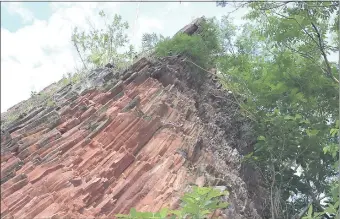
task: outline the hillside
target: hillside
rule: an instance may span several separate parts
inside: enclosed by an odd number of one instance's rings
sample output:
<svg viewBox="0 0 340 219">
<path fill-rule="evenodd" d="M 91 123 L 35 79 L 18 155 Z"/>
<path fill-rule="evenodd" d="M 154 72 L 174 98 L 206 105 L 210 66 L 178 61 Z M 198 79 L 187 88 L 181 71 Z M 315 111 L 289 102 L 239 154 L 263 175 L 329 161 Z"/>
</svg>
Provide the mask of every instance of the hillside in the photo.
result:
<svg viewBox="0 0 340 219">
<path fill-rule="evenodd" d="M 118 72 L 109 68 L 97 69 L 89 73 L 85 79 L 73 84 L 62 85 L 60 81 L 41 92 L 49 92 L 56 105 L 47 105 L 48 101 L 34 97 L 11 108 L 1 118 L 19 117 L 4 123 L 1 140 L 1 218 L 57 218 L 61 217 L 82 218 L 99 218 L 112 217 L 118 213 L 127 213 L 132 206 L 141 211 L 156 211 L 163 207 L 177 208 L 182 194 L 195 184 L 201 186 L 214 186 L 231 192 L 227 199 L 231 205 L 220 213 L 223 218 L 259 218 L 256 208 L 260 208 L 261 200 L 254 203 L 247 188 L 252 184 L 256 186 L 254 179 L 245 182 L 242 177 L 239 151 L 247 151 L 252 140 L 249 133 L 247 120 L 240 115 L 238 106 L 232 93 L 224 91 L 213 73 L 206 72 L 191 63 L 187 57 L 179 56 L 171 56 L 158 59 L 145 57 L 138 60 L 124 72 Z M 182 30 L 192 30 L 194 23 Z"/>
<path fill-rule="evenodd" d="M 340 97 L 338 40 L 339 30 L 339 2 L 251 2 L 235 3 L 235 10 L 223 12 L 221 16 L 198 18 L 182 28 L 172 37 L 144 29 L 138 50 L 128 39 L 129 23 L 120 15 L 101 10 L 98 14 L 104 28 L 94 26 L 90 30 L 75 26 L 69 38 L 81 66 L 72 73 L 38 93 L 32 91 L 31 98 L 17 104 L 1 115 L 1 218 L 101 218 L 166 219 L 208 218 L 241 219 L 259 218 L 270 219 L 339 219 L 339 103 Z M 239 9 L 245 9 L 243 21 L 235 20 L 232 14 Z M 215 7 L 229 7 L 229 3 L 220 0 Z"/>
</svg>

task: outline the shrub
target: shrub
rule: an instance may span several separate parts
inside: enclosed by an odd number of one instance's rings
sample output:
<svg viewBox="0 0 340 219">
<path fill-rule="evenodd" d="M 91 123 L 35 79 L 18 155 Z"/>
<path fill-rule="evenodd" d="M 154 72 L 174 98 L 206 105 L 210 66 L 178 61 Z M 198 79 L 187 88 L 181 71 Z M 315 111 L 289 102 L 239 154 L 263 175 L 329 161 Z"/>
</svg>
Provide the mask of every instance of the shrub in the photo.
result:
<svg viewBox="0 0 340 219">
<path fill-rule="evenodd" d="M 201 37 L 196 35 L 192 36 L 190 36 L 186 34 L 179 34 L 170 39 L 168 39 L 160 42 L 156 47 L 156 55 L 162 57 L 170 55 L 184 55 L 190 57 L 193 61 L 197 62 L 202 65 L 206 65 L 209 56 L 209 52 L 207 47 L 205 45 Z"/>
<path fill-rule="evenodd" d="M 115 216 L 118 218 L 141 219 L 151 218 L 160 219 L 171 218 L 176 219 L 174 218 L 185 219 L 183 218 L 201 219 L 205 218 L 211 213 L 218 209 L 225 208 L 228 206 L 228 202 L 221 202 L 220 197 L 228 194 L 228 191 L 221 192 L 220 190 L 209 187 L 200 187 L 194 186 L 192 192 L 187 193 L 181 198 L 182 202 L 181 208 L 177 210 L 169 210 L 165 208 L 162 209 L 158 212 L 153 213 L 151 212 L 138 212 L 133 207 L 128 215 L 119 214 Z"/>
<path fill-rule="evenodd" d="M 177 34 L 171 39 L 163 39 L 156 45 L 155 52 L 157 56 L 162 57 L 170 55 L 182 55 L 187 56 L 192 59 L 195 63 L 200 65 L 203 67 L 210 67 L 214 64 L 215 56 L 219 54 L 220 50 L 220 44 L 218 34 L 219 34 L 219 30 L 214 19 L 208 19 L 201 23 L 199 30 L 195 34 L 190 36 L 183 33 Z"/>
</svg>

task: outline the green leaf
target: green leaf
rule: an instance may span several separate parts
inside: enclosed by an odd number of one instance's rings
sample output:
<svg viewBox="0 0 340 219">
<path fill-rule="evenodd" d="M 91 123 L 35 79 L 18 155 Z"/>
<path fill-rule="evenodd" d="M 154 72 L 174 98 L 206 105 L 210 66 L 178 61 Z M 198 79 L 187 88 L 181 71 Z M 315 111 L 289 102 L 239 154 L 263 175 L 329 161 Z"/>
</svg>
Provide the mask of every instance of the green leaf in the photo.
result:
<svg viewBox="0 0 340 219">
<path fill-rule="evenodd" d="M 306 119 L 307 120 L 302 120 L 301 123 L 306 124 L 310 124 L 310 121 Z"/>
<path fill-rule="evenodd" d="M 171 210 L 170 213 L 175 215 L 179 217 L 182 216 L 182 211 L 180 210 Z"/>
<path fill-rule="evenodd" d="M 313 206 L 311 204 L 308 210 L 308 216 L 311 217 L 312 217 L 313 210 Z"/>
<path fill-rule="evenodd" d="M 101 58 L 99 54 L 97 53 L 93 53 L 91 56 L 91 62 L 92 62 L 97 65 L 99 65 L 100 61 L 100 57 Z"/>
<path fill-rule="evenodd" d="M 326 212 L 329 214 L 336 214 L 337 212 L 335 206 L 332 205 L 332 204 L 328 204 L 330 205 L 323 211 Z"/>
<path fill-rule="evenodd" d="M 130 212 L 131 217 L 135 217 L 133 218 L 137 217 L 137 212 L 135 208 L 131 208 L 130 211 Z"/>
<path fill-rule="evenodd" d="M 223 192 L 220 191 L 216 189 L 214 189 L 210 191 L 206 196 L 206 200 L 211 200 L 211 199 L 225 195 L 229 194 L 228 193 L 227 191 Z"/>
<path fill-rule="evenodd" d="M 153 218 L 154 217 L 154 213 L 150 212 L 137 212 L 136 215 L 137 218 Z"/>
<path fill-rule="evenodd" d="M 200 214 L 201 216 L 205 216 L 211 213 L 211 211 L 207 210 L 204 210 L 200 211 Z"/>
<path fill-rule="evenodd" d="M 221 202 L 223 203 L 219 203 L 219 206 L 218 204 L 217 209 L 223 209 L 228 207 L 229 205 L 229 203 L 225 202 Z"/>
<path fill-rule="evenodd" d="M 195 202 L 195 198 L 191 197 L 188 195 L 184 195 L 181 199 L 182 201 L 187 203 L 190 204 L 194 204 Z"/>
<path fill-rule="evenodd" d="M 295 118 L 289 115 L 288 115 L 283 118 L 286 120 L 293 120 Z"/>
<path fill-rule="evenodd" d="M 312 130 L 308 129 L 307 131 L 306 129 L 306 132 L 309 137 L 316 136 L 319 132 L 319 130 L 313 129 Z"/>
<path fill-rule="evenodd" d="M 340 129 L 332 128 L 330 131 L 331 136 L 334 137 L 338 134 L 339 130 Z"/>
<path fill-rule="evenodd" d="M 228 205 L 228 203 L 221 203 L 217 200 L 205 206 L 207 209 L 213 209 L 213 210 L 222 208 L 226 208 Z"/>
<path fill-rule="evenodd" d="M 168 209 L 166 208 L 162 208 L 160 212 L 160 214 L 161 218 L 165 218 L 166 217 L 168 213 Z"/>
<path fill-rule="evenodd" d="M 324 147 L 323 146 L 323 150 L 324 154 L 328 153 L 330 151 L 330 147 L 328 146 Z"/>
<path fill-rule="evenodd" d="M 266 139 L 264 136 L 260 136 L 256 139 L 260 141 L 265 141 Z"/>
<path fill-rule="evenodd" d="M 295 117 L 295 119 L 301 119 L 303 117 L 299 114 L 296 114 Z"/>
</svg>

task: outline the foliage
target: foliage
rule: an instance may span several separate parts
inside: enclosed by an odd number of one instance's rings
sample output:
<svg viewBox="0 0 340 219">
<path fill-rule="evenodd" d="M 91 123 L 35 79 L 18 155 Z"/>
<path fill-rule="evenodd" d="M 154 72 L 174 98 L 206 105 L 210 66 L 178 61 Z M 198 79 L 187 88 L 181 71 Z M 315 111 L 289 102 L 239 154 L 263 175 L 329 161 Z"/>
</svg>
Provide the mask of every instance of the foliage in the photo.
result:
<svg viewBox="0 0 340 219">
<path fill-rule="evenodd" d="M 157 35 L 156 33 L 144 33 L 142 37 L 142 52 L 148 52 L 154 48 L 160 41 L 164 41 L 165 39 L 165 37 L 161 35 Z"/>
<path fill-rule="evenodd" d="M 196 35 L 192 36 L 190 36 L 186 34 L 179 34 L 174 37 L 174 38 L 166 40 L 163 41 L 158 44 L 155 51 L 156 51 L 156 55 L 162 57 L 172 55 L 179 55 L 179 54 L 190 57 L 192 60 L 203 65 L 206 65 L 206 60 L 208 59 L 209 53 L 208 48 L 204 46 L 202 46 L 203 44 L 203 39 Z"/>
<path fill-rule="evenodd" d="M 201 24 L 200 25 L 198 33 L 199 37 L 203 39 L 203 45 L 205 45 L 212 56 L 210 59 L 215 59 L 215 58 L 221 51 L 221 44 L 219 34 L 220 34 L 220 30 L 218 24 L 218 22 L 216 18 L 205 18 Z"/>
<path fill-rule="evenodd" d="M 99 16 L 104 20 L 106 25 L 104 29 L 97 29 L 89 22 L 91 29 L 89 32 L 79 31 L 77 27 L 74 30 L 72 36 L 72 41 L 85 68 L 92 67 L 98 67 L 113 62 L 117 68 L 122 68 L 130 61 L 132 57 L 135 53 L 134 49 L 131 44 L 127 52 L 120 53 L 119 51 L 127 46 L 128 40 L 127 36 L 125 33 L 129 26 L 127 22 L 123 22 L 122 17 L 119 15 L 115 14 L 112 21 L 108 23 L 108 16 L 103 12 L 105 11 L 100 11 Z"/>
<path fill-rule="evenodd" d="M 220 44 L 218 41 L 218 28 L 216 24 L 214 19 L 209 19 L 201 24 L 201 29 L 199 33 L 191 36 L 183 33 L 179 33 L 170 39 L 166 39 L 162 40 L 157 44 L 155 49 L 156 55 L 162 57 L 172 55 L 179 55 L 179 54 L 190 57 L 193 61 L 202 66 L 206 67 L 213 64 L 216 56 L 220 51 Z"/>
<path fill-rule="evenodd" d="M 252 12 L 247 15 L 247 18 L 254 19 L 258 22 L 267 23 L 258 29 L 258 33 L 268 38 L 271 42 L 271 44 L 277 48 L 282 48 L 287 49 L 304 57 L 308 63 L 318 63 L 318 67 L 324 75 L 337 82 L 339 81 L 335 78 L 335 69 L 333 68 L 334 64 L 329 61 L 327 56 L 330 51 L 337 51 L 337 48 L 333 46 L 334 42 L 326 40 L 326 36 L 329 31 L 336 32 L 337 27 L 333 26 L 337 23 L 334 15 L 337 9 L 337 1 L 321 2 L 297 2 L 293 4 L 284 4 L 279 7 L 276 3 L 272 4 L 268 3 L 251 3 Z"/>
<path fill-rule="evenodd" d="M 172 218 L 185 219 L 183 218 L 202 219 L 207 217 L 207 216 L 217 209 L 227 208 L 228 203 L 220 201 L 220 197 L 228 194 L 228 191 L 222 192 L 220 190 L 208 187 L 198 187 L 194 186 L 192 192 L 187 193 L 181 198 L 182 202 L 181 208 L 176 210 L 169 210 L 166 208 L 161 209 L 159 212 L 151 213 L 153 212 L 137 212 L 136 209 L 132 208 L 129 215 L 122 215 L 124 214 L 115 215 L 119 218 L 139 219 L 146 218 L 158 218 L 156 219 Z"/>
<path fill-rule="evenodd" d="M 86 77 L 86 73 L 80 70 L 77 70 L 76 72 L 72 74 L 73 73 L 68 72 L 66 75 L 64 74 L 62 79 L 61 82 L 62 85 L 65 86 L 69 84 L 75 84 L 79 82 L 85 78 Z"/>
<path fill-rule="evenodd" d="M 339 211 L 335 210 L 339 208 L 339 201 L 337 201 L 334 205 L 330 204 L 321 212 L 314 212 L 313 209 L 313 205 L 310 205 L 306 214 L 307 215 L 301 218 L 304 219 L 321 219 L 323 215 L 325 215 L 326 214 L 332 216 L 330 217 L 338 218 L 339 214 Z"/>
<path fill-rule="evenodd" d="M 218 66 L 224 74 L 224 80 L 228 87 L 243 97 L 242 108 L 247 115 L 252 117 L 258 138 L 253 152 L 247 156 L 247 160 L 257 166 L 262 173 L 263 179 L 270 194 L 269 201 L 270 205 L 266 217 L 277 218 L 301 218 L 304 214 L 322 218 L 328 213 L 328 218 L 336 218 L 331 213 L 338 209 L 338 195 L 333 194 L 339 187 L 336 177 L 339 159 L 337 143 L 339 104 L 339 84 L 336 76 L 336 63 L 329 60 L 329 55 L 335 48 L 330 40 L 326 39 L 327 33 L 333 35 L 339 32 L 334 17 L 337 2 L 333 2 L 297 2 L 293 3 L 265 2 L 253 2 L 249 4 L 251 11 L 246 17 L 248 21 L 238 34 L 234 25 L 224 17 L 220 26 L 224 52 L 222 56 L 218 57 Z M 324 203 L 324 193 L 329 200 Z"/>
</svg>

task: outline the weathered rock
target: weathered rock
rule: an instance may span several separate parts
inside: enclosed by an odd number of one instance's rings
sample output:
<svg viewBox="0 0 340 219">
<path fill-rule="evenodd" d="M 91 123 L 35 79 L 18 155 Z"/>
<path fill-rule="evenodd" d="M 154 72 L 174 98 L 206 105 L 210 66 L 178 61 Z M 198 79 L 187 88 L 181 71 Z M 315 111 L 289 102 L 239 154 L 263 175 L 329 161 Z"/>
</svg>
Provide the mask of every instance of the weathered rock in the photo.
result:
<svg viewBox="0 0 340 219">
<path fill-rule="evenodd" d="M 196 185 L 200 187 L 203 187 L 205 184 L 205 177 L 203 176 L 201 176 L 197 178 L 195 182 Z"/>
<path fill-rule="evenodd" d="M 107 68 L 114 68 L 114 65 L 110 63 L 108 63 L 104 66 Z"/>
<path fill-rule="evenodd" d="M 179 33 L 185 33 L 189 35 L 191 35 L 195 33 L 199 28 L 200 24 L 206 19 L 203 17 L 199 17 L 201 18 L 198 18 L 194 20 L 189 24 L 187 25 L 179 31 L 178 31 L 177 35 Z"/>
<path fill-rule="evenodd" d="M 246 121 L 239 119 L 238 107 L 231 101 L 233 97 L 226 92 L 217 89 L 218 85 L 204 73 L 183 61 L 183 57 L 170 57 L 152 61 L 143 57 L 122 74 L 113 72 L 109 69 L 97 69 L 88 74 L 84 84 L 67 85 L 57 91 L 54 97 L 58 101 L 59 111 L 48 109 L 32 112 L 10 127 L 21 127 L 11 132 L 4 129 L 1 144 L 1 170 L 2 209 L 1 214 L 8 218 L 65 218 L 111 218 L 118 213 L 127 213 L 131 207 L 146 211 L 156 211 L 164 207 L 178 208 L 180 195 L 187 191 L 190 183 L 195 182 L 198 186 L 211 185 L 231 192 L 227 200 L 233 207 L 218 212 L 218 216 L 222 218 L 248 218 L 260 218 L 251 204 L 246 185 L 240 174 L 241 169 L 239 152 L 249 145 L 245 125 Z M 211 94 L 221 97 L 217 104 Z M 109 88 L 106 92 L 99 88 L 105 84 Z M 194 170 L 187 170 L 188 163 Z M 239 135 L 247 137 L 241 140 Z"/>
</svg>

